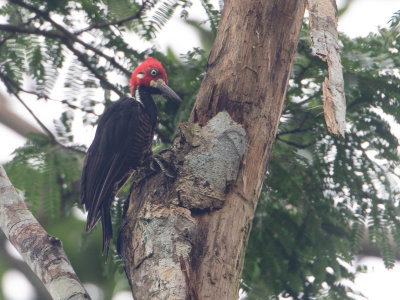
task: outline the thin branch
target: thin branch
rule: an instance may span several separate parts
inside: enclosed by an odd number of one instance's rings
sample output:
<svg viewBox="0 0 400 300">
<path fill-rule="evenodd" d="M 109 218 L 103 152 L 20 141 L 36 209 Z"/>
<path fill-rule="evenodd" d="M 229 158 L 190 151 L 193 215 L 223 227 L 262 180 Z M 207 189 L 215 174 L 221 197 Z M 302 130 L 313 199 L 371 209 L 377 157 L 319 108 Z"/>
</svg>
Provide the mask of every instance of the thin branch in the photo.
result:
<svg viewBox="0 0 400 300">
<path fill-rule="evenodd" d="M 308 102 L 314 98 L 318 95 L 321 95 L 320 91 L 316 93 L 303 100 L 296 103 L 296 104 L 300 106 Z"/>
<path fill-rule="evenodd" d="M 146 7 L 148 1 L 144 1 L 140 9 L 133 15 L 132 16 L 121 19 L 99 24 L 93 24 L 83 29 L 74 32 L 75 35 L 79 35 L 85 32 L 89 31 L 93 29 L 98 29 L 102 28 L 117 25 L 115 26 L 119 26 L 125 23 L 133 20 L 138 19 L 142 16 L 142 14 Z"/>
<path fill-rule="evenodd" d="M 0 42 L 0 47 L 8 40 L 12 38 L 16 35 L 16 32 L 11 32 L 9 35 L 4 37 Z M 29 25 L 32 21 L 36 19 L 36 17 L 32 17 L 30 18 L 25 22 L 19 25 L 21 26 L 19 27 Z"/>
<path fill-rule="evenodd" d="M 64 42 L 68 49 L 70 49 L 82 64 L 98 78 L 103 85 L 116 93 L 119 97 L 123 98 L 125 95 L 112 84 L 102 75 L 93 67 L 84 54 L 79 51 L 73 47 L 72 43 L 68 40 Z"/>
<path fill-rule="evenodd" d="M 24 101 L 22 100 L 17 91 L 20 91 L 21 89 L 18 84 L 17 84 L 2 73 L 0 71 L 0 79 L 2 79 L 4 83 L 7 88 L 19 101 L 27 110 L 32 116 L 39 125 L 51 139 L 53 142 L 63 148 L 79 153 L 86 153 L 86 152 L 77 147 L 64 145 L 60 142 L 57 139 L 54 135 L 34 113 Z"/>
<path fill-rule="evenodd" d="M 296 104 L 300 106 L 308 102 L 318 96 L 322 96 L 322 92 L 323 91 L 319 90 L 317 91 L 312 95 L 311 95 L 307 98 L 303 100 L 296 103 Z"/>
<path fill-rule="evenodd" d="M 66 149 L 71 150 L 78 153 L 86 153 L 86 152 L 76 147 L 72 146 L 67 146 L 58 141 L 54 134 L 46 127 L 34 113 L 25 102 L 21 99 L 17 93 L 13 92 L 12 92 L 14 95 L 20 102 L 28 111 L 39 125 L 50 137 L 53 142 L 61 147 Z"/>
<path fill-rule="evenodd" d="M 0 122 L 15 132 L 23 137 L 26 137 L 28 133 L 42 133 L 42 131 L 36 126 L 26 120 L 17 114 L 7 105 L 7 101 L 5 95 L 2 93 L 0 93 Z"/>
<path fill-rule="evenodd" d="M 115 60 L 114 57 L 109 56 L 103 53 L 95 47 L 89 44 L 88 44 L 72 35 L 72 38 L 73 36 L 75 42 L 77 42 L 81 44 L 88 49 L 92 51 L 98 55 L 101 56 L 107 60 L 113 65 L 124 73 L 125 75 L 130 76 L 132 72 L 124 67 Z"/>
<path fill-rule="evenodd" d="M 50 136 L 53 141 L 56 141 L 56 139 L 52 132 L 47 128 L 26 104 L 20 97 L 17 91 L 20 91 L 21 89 L 18 84 L 6 75 L 0 72 L 0 79 L 2 79 L 7 88 L 19 101 L 26 109 L 32 116 L 42 129 L 42 130 Z"/>
<path fill-rule="evenodd" d="M 129 76 L 131 72 L 115 61 L 113 57 L 106 55 L 96 48 L 79 39 L 69 31 L 49 17 L 48 13 L 37 8 L 36 7 L 19 0 L 11 0 L 9 1 L 27 9 L 51 23 L 58 31 L 40 30 L 42 29 L 8 25 L 10 24 L 0 24 L 0 30 L 6 31 L 40 35 L 60 40 L 71 50 L 81 63 L 97 77 L 103 85 L 116 93 L 120 98 L 124 97 L 124 94 L 122 93 L 102 75 L 92 65 L 83 53 L 79 51 L 73 46 L 74 42 L 77 42 L 81 44 L 88 50 L 90 50 L 109 61 L 113 65 Z"/>
<path fill-rule="evenodd" d="M 67 100 L 66 99 L 62 100 L 55 99 L 48 96 L 44 94 L 33 91 L 29 91 L 20 87 L 14 80 L 14 85 L 20 92 L 21 92 L 36 96 L 38 100 L 39 99 L 42 99 L 48 101 L 52 101 L 59 102 L 66 105 L 71 108 L 77 110 L 79 110 L 86 113 L 95 115 L 96 116 L 100 116 L 96 113 L 91 109 L 87 109 L 85 108 L 71 103 Z M 0 78 L 8 77 L 11 83 L 13 80 L 6 75 L 0 72 Z"/>
<path fill-rule="evenodd" d="M 11 91 L 18 100 L 25 108 L 31 115 L 39 125 L 50 137 L 54 142 L 57 142 L 56 138 L 54 135 L 35 114 L 29 107 L 21 98 L 18 93 L 16 93 L 13 91 Z"/>
<path fill-rule="evenodd" d="M 124 95 L 112 84 L 102 75 L 95 69 L 87 59 L 84 54 L 73 47 L 73 43 L 67 38 L 58 32 L 54 31 L 46 31 L 34 28 L 21 28 L 21 27 L 4 24 L 0 24 L 0 30 L 6 31 L 23 33 L 30 34 L 35 34 L 44 36 L 63 40 L 65 45 L 70 49 L 82 64 L 90 71 L 108 88 L 112 90 L 120 97 L 124 97 Z M 129 74 L 131 73 L 126 70 Z"/>
<path fill-rule="evenodd" d="M 96 115 L 94 116 L 98 116 L 100 115 L 96 113 L 91 109 L 87 109 L 83 107 L 79 106 L 76 105 L 71 103 L 67 100 L 60 100 L 49 98 L 47 98 L 48 100 L 60 102 L 64 104 L 73 109 L 76 109 L 86 113 Z"/>
<path fill-rule="evenodd" d="M 31 34 L 40 35 L 51 38 L 56 39 L 62 39 L 66 38 L 63 35 L 56 31 L 48 30 L 42 30 L 37 28 L 25 27 L 17 26 L 6 24 L 0 24 L 0 31 L 4 31 L 9 32 L 16 33 Z"/>
<path fill-rule="evenodd" d="M 70 108 L 74 109 L 75 110 L 79 110 L 86 113 L 95 115 L 96 116 L 100 116 L 91 109 L 87 109 L 81 106 L 76 105 L 71 103 L 67 100 L 66 99 L 60 100 L 52 98 L 44 94 L 35 92 L 36 91 L 29 91 L 22 88 L 18 88 L 21 92 L 33 95 L 37 97 L 37 99 L 42 99 L 48 101 L 53 101 L 58 102 L 64 104 Z"/>
<path fill-rule="evenodd" d="M 64 251 L 60 240 L 48 234 L 29 211 L 26 205 L 14 188 L 8 178 L 4 169 L 0 164 L 0 227 L 8 239 L 21 254 L 24 260 L 35 273 L 43 283 L 53 299 L 91 299 L 75 273 Z"/>
<path fill-rule="evenodd" d="M 95 47 L 87 43 L 80 39 L 75 35 L 61 25 L 56 22 L 50 17 L 49 13 L 41 10 L 34 6 L 19 0 L 8 0 L 11 2 L 27 9 L 32 12 L 41 17 L 45 20 L 49 22 L 57 29 L 62 33 L 63 40 L 67 39 L 81 44 L 87 49 L 92 51 L 98 55 L 101 56 L 107 60 L 113 65 L 124 73 L 129 76 L 131 72 L 117 62 L 114 58 L 103 53 Z"/>
</svg>

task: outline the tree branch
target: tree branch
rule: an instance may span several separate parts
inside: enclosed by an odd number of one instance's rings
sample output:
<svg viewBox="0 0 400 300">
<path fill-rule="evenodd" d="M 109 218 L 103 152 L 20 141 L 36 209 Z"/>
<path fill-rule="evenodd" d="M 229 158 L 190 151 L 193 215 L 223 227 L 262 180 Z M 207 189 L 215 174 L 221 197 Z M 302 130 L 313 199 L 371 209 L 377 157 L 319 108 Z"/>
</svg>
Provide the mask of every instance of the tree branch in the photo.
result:
<svg viewBox="0 0 400 300">
<path fill-rule="evenodd" d="M 11 32 L 9 35 L 4 37 L 0 42 L 0 47 L 9 39 L 14 37 L 16 34 L 16 32 Z M 28 25 L 29 24 L 34 20 L 36 19 L 36 17 L 32 17 L 30 18 L 25 22 L 21 24 L 20 25 L 19 27 Z"/>
<path fill-rule="evenodd" d="M 86 113 L 96 115 L 94 116 L 98 116 L 100 115 L 96 113 L 91 109 L 87 109 L 83 107 L 79 106 L 76 105 L 71 103 L 67 100 L 60 100 L 49 98 L 47 97 L 48 100 L 60 102 L 66 105 L 72 109 L 76 109 Z"/>
<path fill-rule="evenodd" d="M 4 234 L 0 231 L 0 256 L 4 258 L 6 263 L 9 268 L 18 270 L 25 276 L 34 287 L 38 295 L 38 299 L 43 300 L 52 300 L 52 299 L 48 292 L 41 281 L 32 271 L 26 263 L 22 260 L 18 258 L 13 257 L 5 248 L 7 239 Z"/>
<path fill-rule="evenodd" d="M 29 107 L 22 99 L 17 93 L 13 93 L 14 95 L 19 101 L 26 109 L 32 116 L 39 125 L 50 137 L 54 143 L 66 149 L 71 150 L 78 153 L 87 153 L 84 151 L 79 149 L 79 148 L 71 146 L 67 146 L 59 142 L 55 136 L 44 124 L 35 114 Z"/>
<path fill-rule="evenodd" d="M 320 59 L 327 62 L 328 68 L 328 77 L 326 77 L 322 85 L 324 100 L 324 114 L 327 127 L 329 132 L 339 135 L 344 136 L 346 128 L 346 104 L 344 88 L 344 83 L 337 28 L 338 15 L 337 11 L 336 1 L 328 0 L 306 0 L 309 13 L 309 20 L 312 52 L 316 54 Z"/>
<path fill-rule="evenodd" d="M 95 69 L 88 60 L 83 53 L 74 48 L 72 43 L 68 40 L 66 42 L 65 40 L 65 45 L 70 49 L 82 64 L 97 77 L 104 86 L 113 91 L 120 97 L 123 98 L 124 94 L 120 91 L 112 84 L 102 75 Z"/>
<path fill-rule="evenodd" d="M 289 103 L 285 105 L 285 107 L 282 111 L 282 115 L 286 114 L 291 106 L 292 105 L 302 106 L 304 104 L 308 102 L 314 98 L 319 95 L 321 95 L 321 92 L 319 91 L 314 94 L 310 96 L 305 99 L 298 102 L 289 102 Z"/>
<path fill-rule="evenodd" d="M 16 83 L 11 80 L 6 76 L 2 73 L 0 73 L 0 77 L 3 81 L 9 90 L 18 100 L 25 108 L 31 115 L 46 134 L 50 136 L 53 141 L 57 141 L 54 135 L 34 113 L 29 107 L 21 98 L 17 92 L 12 88 L 11 88 L 9 84 L 12 84 L 18 90 L 19 90 L 19 86 L 17 85 L 15 86 Z"/>
<path fill-rule="evenodd" d="M 133 20 L 138 19 L 142 16 L 142 14 L 146 7 L 148 1 L 144 1 L 141 7 L 134 15 L 124 18 L 121 19 L 99 24 L 93 24 L 87 27 L 80 30 L 74 32 L 75 35 L 79 35 L 85 32 L 89 31 L 93 29 L 98 29 L 115 25 L 119 26 L 125 23 Z"/>
<path fill-rule="evenodd" d="M 7 88 L 18 100 L 27 110 L 43 130 L 51 139 L 54 143 L 66 149 L 71 150 L 78 153 L 84 153 L 86 152 L 76 147 L 63 145 L 64 144 L 60 143 L 54 135 L 34 113 L 29 107 L 22 99 L 19 95 L 15 90 L 19 91 L 23 91 L 15 81 L 14 81 L 6 75 L 0 72 L 0 79 L 2 79 Z"/>
<path fill-rule="evenodd" d="M 27 27 L 17 26 L 6 24 L 0 24 L 0 31 L 4 31 L 14 33 L 32 34 L 39 35 L 55 39 L 63 39 L 64 37 L 63 35 L 56 31 L 48 30 L 43 30 L 36 28 Z"/>
<path fill-rule="evenodd" d="M 300 101 L 297 103 L 296 104 L 300 106 L 308 102 L 314 98 L 318 95 L 321 95 L 321 91 L 319 91 L 309 97 L 301 101 Z"/>
<path fill-rule="evenodd" d="M 17 133 L 24 137 L 26 137 L 28 133 L 36 132 L 37 133 L 43 133 L 39 128 L 35 126 L 30 122 L 28 122 L 20 116 L 10 109 L 9 105 L 7 105 L 7 100 L 3 93 L 0 93 L 0 108 L 1 106 L 0 115 L 0 122 Z"/>
<path fill-rule="evenodd" d="M 76 109 L 86 113 L 95 115 L 96 116 L 100 116 L 96 113 L 91 109 L 87 109 L 85 108 L 71 103 L 67 100 L 60 100 L 52 98 L 46 95 L 47 94 L 40 93 L 33 91 L 29 91 L 23 88 L 22 88 L 13 80 L 7 75 L 3 73 L 0 72 L 0 78 L 7 81 L 11 82 L 14 87 L 19 91 L 25 93 L 36 96 L 38 100 L 39 99 L 48 100 L 62 103 L 73 109 Z"/>
<path fill-rule="evenodd" d="M 41 10 L 34 6 L 24 2 L 20 0 L 8 0 L 15 4 L 25 8 L 34 13 L 45 20 L 49 22 L 57 29 L 58 29 L 61 34 L 63 39 L 67 39 L 71 41 L 79 43 L 87 49 L 92 51 L 98 55 L 101 56 L 107 60 L 115 67 L 120 70 L 124 73 L 129 76 L 131 72 L 117 62 L 114 58 L 103 53 L 95 47 L 87 43 L 80 39 L 75 35 L 61 25 L 56 22 L 50 17 L 49 13 Z M 72 47 L 72 42 L 71 45 Z"/>
<path fill-rule="evenodd" d="M 67 38 L 63 35 L 58 32 L 54 31 L 47 31 L 34 28 L 23 28 L 6 24 L 0 24 L 0 30 L 12 32 L 16 32 L 28 34 L 33 34 L 40 35 L 51 38 L 60 39 L 64 41 L 64 43 L 85 67 L 90 71 L 108 88 L 112 90 L 120 97 L 124 97 L 124 95 L 112 84 L 102 75 L 94 68 L 84 55 L 84 54 L 79 51 L 74 47 L 72 42 Z M 103 58 L 106 56 L 109 61 L 114 60 L 114 59 L 102 54 Z M 88 46 L 90 46 L 90 50 L 96 49 L 91 46 L 86 44 Z M 99 50 L 93 50 L 97 53 L 101 53 Z M 126 72 L 131 73 L 125 69 Z"/>
<path fill-rule="evenodd" d="M 25 261 L 36 274 L 43 283 L 53 299 L 91 299 L 75 273 L 64 251 L 60 240 L 49 235 L 37 221 L 30 212 L 10 182 L 3 167 L 0 164 L 0 227 L 10 241 L 23 257 Z"/>
</svg>

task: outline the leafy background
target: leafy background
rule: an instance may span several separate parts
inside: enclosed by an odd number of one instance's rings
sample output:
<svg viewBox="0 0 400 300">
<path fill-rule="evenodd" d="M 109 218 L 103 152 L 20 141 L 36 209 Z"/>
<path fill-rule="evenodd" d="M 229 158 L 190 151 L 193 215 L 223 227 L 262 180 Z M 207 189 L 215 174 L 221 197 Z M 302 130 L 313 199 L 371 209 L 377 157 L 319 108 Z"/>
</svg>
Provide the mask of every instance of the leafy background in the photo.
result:
<svg viewBox="0 0 400 300">
<path fill-rule="evenodd" d="M 393 268 L 400 245 L 398 143 L 395 127 L 400 118 L 399 44 L 400 12 L 394 13 L 388 28 L 362 38 L 352 39 L 340 35 L 347 104 L 347 130 L 345 139 L 328 135 L 323 118 L 321 83 L 327 74 L 326 65 L 311 54 L 307 24 L 303 29 L 275 144 L 256 213 L 246 255 L 242 285 L 246 299 L 277 299 L 281 296 L 297 299 L 363 299 L 347 282 L 353 281 L 357 273 L 365 271 L 363 267 L 355 269 L 348 266 L 359 255 L 365 255 L 370 247 L 381 256 L 386 267 Z M 29 206 L 49 233 L 59 237 L 80 279 L 93 285 L 109 300 L 120 291 L 129 290 L 121 264 L 116 253 L 107 265 L 101 254 L 101 236 L 99 228 L 89 235 L 83 233 L 84 223 L 79 216 L 79 180 L 84 148 L 75 141 L 74 123 L 80 115 L 85 126 L 96 126 L 101 109 L 128 92 L 127 81 L 132 69 L 149 54 L 160 59 L 168 73 L 169 83 L 184 100 L 181 106 L 161 98 L 156 100 L 160 112 L 154 151 L 167 147 L 175 135 L 177 123 L 187 120 L 204 74 L 207 58 L 217 29 L 220 7 L 205 0 L 199 0 L 207 16 L 207 22 L 201 23 L 191 20 L 188 11 L 191 1 L 155 0 L 134 2 L 126 0 L 102 1 L 67 1 L 11 0 L 0 8 L 0 14 L 6 18 L 9 27 L 0 26 L 0 79 L 13 101 L 26 102 L 27 95 L 41 101 L 58 101 L 64 106 L 61 118 L 55 122 L 56 133 L 31 134 L 25 146 L 16 150 L 13 160 L 4 165 L 11 181 L 23 194 Z M 200 35 L 203 46 L 182 55 L 175 54 L 171 48 L 162 53 L 149 43 L 167 24 L 175 11 Z M 12 267 L 24 272 L 35 286 L 38 299 L 49 299 L 25 268 L 4 249 L 6 241 L 1 237 L 0 278 Z M 114 223 L 119 224 L 124 193 L 113 207 Z M 141 41 L 142 48 L 137 47 L 131 40 Z M 6 298 L 0 289 L 0 299 Z"/>
</svg>

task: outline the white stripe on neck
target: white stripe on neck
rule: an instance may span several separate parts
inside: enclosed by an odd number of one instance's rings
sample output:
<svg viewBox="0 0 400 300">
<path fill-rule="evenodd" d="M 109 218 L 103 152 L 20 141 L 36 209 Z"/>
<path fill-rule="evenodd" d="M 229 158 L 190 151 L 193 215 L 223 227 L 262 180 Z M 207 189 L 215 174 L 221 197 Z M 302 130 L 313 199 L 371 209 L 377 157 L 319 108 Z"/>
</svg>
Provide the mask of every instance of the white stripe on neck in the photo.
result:
<svg viewBox="0 0 400 300">
<path fill-rule="evenodd" d="M 135 91 L 135 100 L 141 104 L 144 105 L 142 101 L 141 100 L 139 90 L 139 89 L 138 87 Z"/>
</svg>

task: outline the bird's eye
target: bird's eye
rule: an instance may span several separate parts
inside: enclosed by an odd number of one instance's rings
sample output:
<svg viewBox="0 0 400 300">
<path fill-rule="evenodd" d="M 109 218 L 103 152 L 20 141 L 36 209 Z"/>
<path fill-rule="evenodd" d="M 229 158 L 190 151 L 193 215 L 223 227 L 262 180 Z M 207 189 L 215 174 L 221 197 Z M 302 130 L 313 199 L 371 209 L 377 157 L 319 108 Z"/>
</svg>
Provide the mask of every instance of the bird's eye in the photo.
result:
<svg viewBox="0 0 400 300">
<path fill-rule="evenodd" d="M 155 68 L 154 68 L 150 70 L 150 74 L 152 77 L 156 77 L 159 73 L 159 71 Z"/>
</svg>

